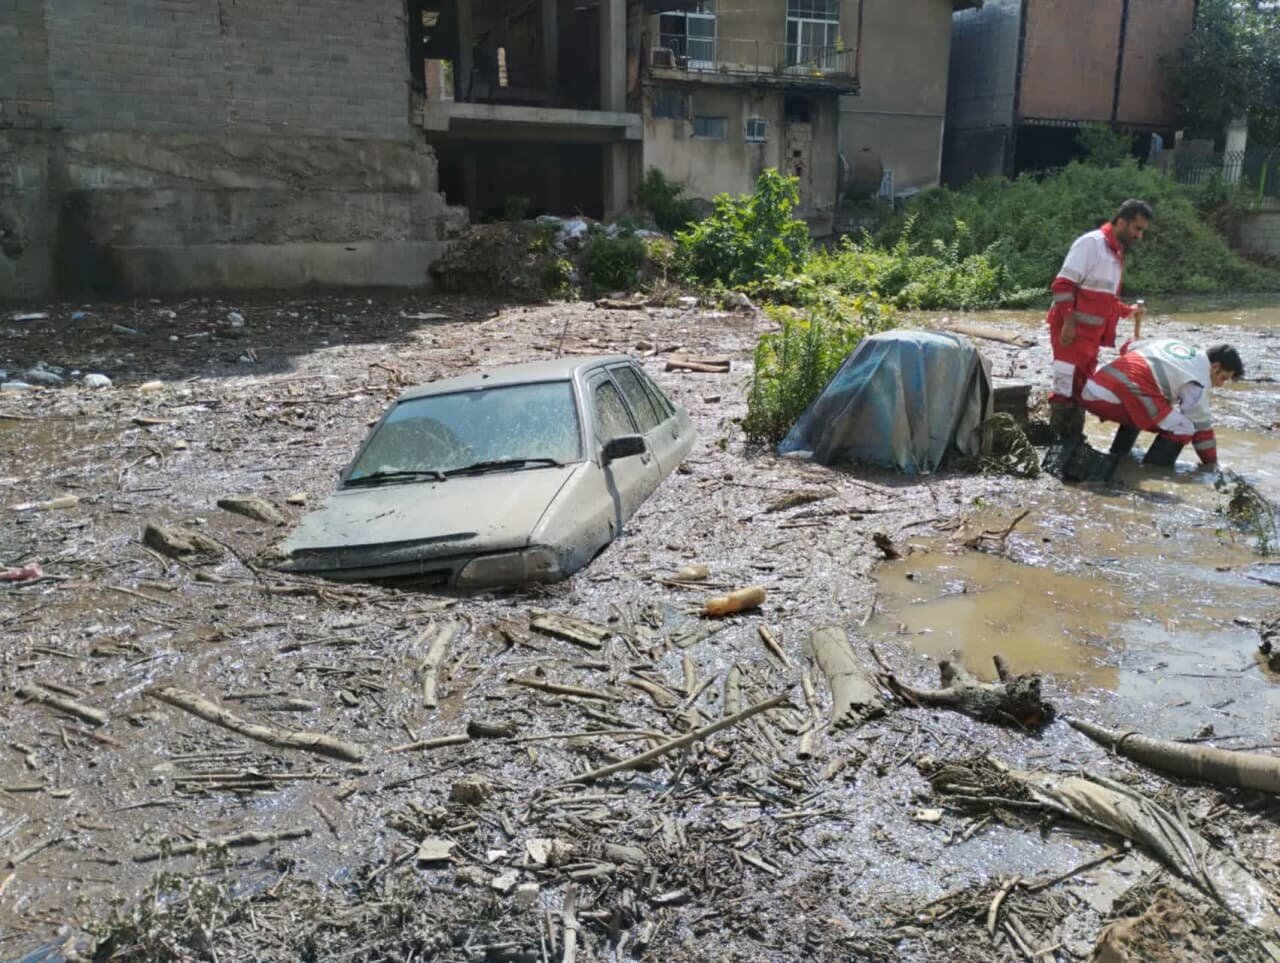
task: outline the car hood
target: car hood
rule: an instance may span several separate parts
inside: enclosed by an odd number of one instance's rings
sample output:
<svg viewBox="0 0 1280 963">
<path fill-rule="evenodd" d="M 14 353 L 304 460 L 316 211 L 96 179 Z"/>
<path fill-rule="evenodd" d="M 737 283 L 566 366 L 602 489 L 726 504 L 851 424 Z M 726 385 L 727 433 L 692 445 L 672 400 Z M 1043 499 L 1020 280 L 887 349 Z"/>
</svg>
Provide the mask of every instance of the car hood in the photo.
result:
<svg viewBox="0 0 1280 963">
<path fill-rule="evenodd" d="M 295 532 L 281 545 L 282 552 L 348 549 L 400 543 L 419 543 L 431 555 L 523 547 L 549 504 L 579 465 L 565 465 L 450 478 L 445 481 L 393 483 L 371 488 L 340 489 L 302 520 Z"/>
</svg>

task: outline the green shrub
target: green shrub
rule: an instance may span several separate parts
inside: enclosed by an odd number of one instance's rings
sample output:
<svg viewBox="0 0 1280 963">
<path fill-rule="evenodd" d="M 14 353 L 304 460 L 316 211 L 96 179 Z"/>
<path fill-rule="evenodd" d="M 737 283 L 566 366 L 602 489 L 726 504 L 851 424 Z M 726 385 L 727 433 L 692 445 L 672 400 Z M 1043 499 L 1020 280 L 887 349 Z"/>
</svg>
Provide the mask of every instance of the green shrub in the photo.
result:
<svg viewBox="0 0 1280 963">
<path fill-rule="evenodd" d="M 763 335 L 758 342 L 754 359 L 755 371 L 748 398 L 748 411 L 743 423 L 745 433 L 751 441 L 777 443 L 822 391 L 843 361 L 865 336 L 892 326 L 894 314 L 871 296 L 841 298 L 827 294 L 816 298 L 805 308 L 771 307 L 766 309 L 770 317 L 781 326 L 780 331 Z"/>
<path fill-rule="evenodd" d="M 545 291 L 550 294 L 563 294 L 571 287 L 574 268 L 572 262 L 565 258 L 561 257 L 548 262 L 543 269 L 542 278 L 542 284 Z"/>
<path fill-rule="evenodd" d="M 987 251 L 1008 271 L 1008 286 L 1016 291 L 1033 287 L 1046 293 L 1073 239 L 1112 215 L 1122 200 L 1136 196 L 1153 204 L 1156 214 L 1146 237 L 1126 260 L 1125 291 L 1131 296 L 1193 291 L 1266 290 L 1280 285 L 1276 273 L 1252 265 L 1235 255 L 1222 237 L 1202 220 L 1188 191 L 1162 173 L 1127 160 L 1117 166 L 1104 168 L 1075 162 L 1051 177 L 979 180 L 959 190 L 933 189 L 918 195 L 908 207 L 910 221 L 902 217 L 876 236 L 879 246 L 892 248 L 903 235 L 936 239 L 949 246 L 957 237 L 962 223 L 974 250 Z"/>
<path fill-rule="evenodd" d="M 1021 291 L 1016 289 L 1004 265 L 999 243 L 975 252 L 970 232 L 963 222 L 957 223 L 949 244 L 935 238 L 929 245 L 915 239 L 915 216 L 909 216 L 891 248 L 878 247 L 866 234 L 860 243 L 846 237 L 837 250 L 814 253 L 805 271 L 819 286 L 829 286 L 846 295 L 873 293 L 902 308 L 917 309 L 955 308 L 970 309 L 1025 303 L 1043 298 L 1040 290 Z"/>
<path fill-rule="evenodd" d="M 1133 137 L 1112 129 L 1109 125 L 1100 123 L 1085 124 L 1079 128 L 1075 140 L 1077 148 L 1081 151 L 1084 163 L 1104 167 L 1118 166 L 1132 157 Z"/>
<path fill-rule="evenodd" d="M 692 280 L 705 284 L 717 283 L 733 288 L 742 288 L 761 283 L 768 278 L 788 278 L 802 267 L 810 249 L 808 229 L 804 222 L 794 218 L 791 213 L 799 203 L 798 179 L 781 175 L 775 169 L 767 169 L 758 177 L 753 194 L 735 197 L 725 194 L 716 197 L 714 213 L 675 236 L 684 273 Z"/>
<path fill-rule="evenodd" d="M 638 284 L 641 267 L 645 258 L 645 247 L 643 241 L 630 232 L 624 231 L 612 238 L 594 231 L 582 247 L 582 264 L 585 275 L 598 290 L 630 290 Z"/>
<path fill-rule="evenodd" d="M 510 195 L 505 198 L 503 220 L 510 222 L 523 221 L 526 217 L 531 203 L 528 197 L 517 195 Z"/>
<path fill-rule="evenodd" d="M 637 199 L 651 215 L 658 229 L 670 234 L 680 230 L 697 218 L 696 209 L 692 201 L 684 196 L 684 187 L 666 177 L 656 168 L 650 166 L 637 190 Z"/>
<path fill-rule="evenodd" d="M 528 249 L 529 253 L 542 253 L 550 250 L 558 233 L 558 225 L 552 221 L 538 222 L 529 240 Z"/>
</svg>

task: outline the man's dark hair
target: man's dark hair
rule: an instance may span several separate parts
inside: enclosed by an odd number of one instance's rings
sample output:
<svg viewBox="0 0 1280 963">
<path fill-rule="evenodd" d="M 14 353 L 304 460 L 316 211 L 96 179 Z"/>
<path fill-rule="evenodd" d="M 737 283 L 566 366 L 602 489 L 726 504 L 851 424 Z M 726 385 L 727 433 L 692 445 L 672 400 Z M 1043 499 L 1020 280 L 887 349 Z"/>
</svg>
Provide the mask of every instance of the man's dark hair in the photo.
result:
<svg viewBox="0 0 1280 963">
<path fill-rule="evenodd" d="M 1139 216 L 1143 217 L 1148 220 L 1152 220 L 1154 216 L 1153 208 L 1146 202 L 1138 199 L 1130 198 L 1121 204 L 1112 220 L 1113 225 L 1116 221 L 1123 219 L 1129 221 Z"/>
<path fill-rule="evenodd" d="M 1238 350 L 1228 344 L 1217 344 L 1207 348 L 1207 355 L 1211 364 L 1216 362 L 1224 369 L 1232 373 L 1237 380 L 1244 378 L 1244 366 Z"/>
</svg>

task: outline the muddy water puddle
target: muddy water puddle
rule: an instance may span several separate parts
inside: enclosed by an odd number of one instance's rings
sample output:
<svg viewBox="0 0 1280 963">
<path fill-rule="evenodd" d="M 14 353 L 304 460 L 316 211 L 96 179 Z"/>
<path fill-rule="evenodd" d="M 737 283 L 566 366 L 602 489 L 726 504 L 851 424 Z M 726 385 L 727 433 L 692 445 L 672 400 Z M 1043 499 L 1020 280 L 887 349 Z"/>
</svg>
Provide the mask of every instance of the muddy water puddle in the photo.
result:
<svg viewBox="0 0 1280 963">
<path fill-rule="evenodd" d="M 1207 722 L 1225 734 L 1232 724 L 1214 722 L 1220 716 L 1247 716 L 1254 737 L 1280 722 L 1276 677 L 1262 670 L 1257 654 L 1259 636 L 1253 625 L 1280 600 L 1277 587 L 1246 577 L 1251 574 L 1280 581 L 1280 569 L 1258 555 L 1253 540 L 1223 517 L 1226 496 L 1214 487 L 1214 473 L 1197 470 L 1193 454 L 1174 469 L 1145 468 L 1135 458 L 1120 469 L 1121 486 L 1104 489 L 1062 485 L 1046 480 L 1013 507 L 973 506 L 963 529 L 946 536 L 908 540 L 905 557 L 879 567 L 877 611 L 867 628 L 874 637 L 907 640 L 922 658 L 934 661 L 958 649 L 971 670 L 990 679 L 993 654 L 1005 655 L 1014 671 L 1049 673 L 1057 684 L 1080 693 L 1104 689 L 1141 714 L 1156 714 L 1179 733 Z M 1262 493 L 1280 501 L 1280 441 L 1249 433 L 1222 431 L 1219 446 Z M 1024 508 L 1031 512 L 1010 534 L 1004 552 L 967 550 L 961 543 L 979 530 L 1000 531 Z M 1089 428 L 1092 444 L 1105 447 L 1110 431 L 1100 424 Z"/>
</svg>

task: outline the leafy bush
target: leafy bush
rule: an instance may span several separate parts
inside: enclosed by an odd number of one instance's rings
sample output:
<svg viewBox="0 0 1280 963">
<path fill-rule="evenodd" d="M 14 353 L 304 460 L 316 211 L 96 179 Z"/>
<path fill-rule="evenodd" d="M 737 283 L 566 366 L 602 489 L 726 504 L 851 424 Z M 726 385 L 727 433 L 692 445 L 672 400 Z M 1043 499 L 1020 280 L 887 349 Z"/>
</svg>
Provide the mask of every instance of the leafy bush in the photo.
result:
<svg viewBox="0 0 1280 963">
<path fill-rule="evenodd" d="M 624 231 L 612 238 L 597 232 L 592 234 L 582 247 L 582 264 L 584 273 L 594 286 L 602 290 L 628 290 L 636 286 L 639 280 L 639 274 L 646 253 L 643 241 L 633 233 Z"/>
<path fill-rule="evenodd" d="M 1075 162 L 1054 175 L 1040 178 L 1025 175 L 1013 181 L 998 179 L 976 181 L 959 190 L 941 188 L 920 193 L 909 206 L 910 221 L 903 217 L 876 236 L 880 246 L 891 248 L 905 235 L 937 239 L 949 246 L 964 230 L 973 249 L 987 252 L 1006 269 L 1011 290 L 1034 288 L 1046 291 L 1073 239 L 1112 215 L 1121 201 L 1132 196 L 1152 202 L 1156 214 L 1147 235 L 1126 262 L 1125 290 L 1131 294 L 1204 293 L 1227 290 L 1266 290 L 1280 284 L 1275 273 L 1244 262 L 1200 217 L 1188 192 L 1164 174 L 1127 160 L 1117 166 L 1104 168 Z"/>
<path fill-rule="evenodd" d="M 548 262 L 543 269 L 542 278 L 542 284 L 545 291 L 551 294 L 564 294 L 572 285 L 574 270 L 572 262 L 562 256 Z"/>
<path fill-rule="evenodd" d="M 802 268 L 810 249 L 809 234 L 804 222 L 794 218 L 791 213 L 799 203 L 798 179 L 781 175 L 775 169 L 767 169 L 758 176 L 753 194 L 733 197 L 724 193 L 716 198 L 714 212 L 699 223 L 675 235 L 684 272 L 690 279 L 706 284 L 718 283 L 735 288 L 746 287 L 772 277 L 787 278 Z"/>
<path fill-rule="evenodd" d="M 502 220 L 510 222 L 521 221 L 526 218 L 531 203 L 529 198 L 521 195 L 508 195 L 505 200 Z"/>
<path fill-rule="evenodd" d="M 827 294 L 816 298 L 804 309 L 772 307 L 766 309 L 773 320 L 781 325 L 780 331 L 763 335 L 757 345 L 754 360 L 755 372 L 748 398 L 748 410 L 743 426 L 749 440 L 774 443 L 782 438 L 828 383 L 843 361 L 865 336 L 890 327 L 893 321 L 893 313 L 871 296 L 841 298 Z"/>
<path fill-rule="evenodd" d="M 649 167 L 637 191 L 637 199 L 650 212 L 657 227 L 664 232 L 671 234 L 682 229 L 695 220 L 697 213 L 693 202 L 685 196 L 683 185 L 669 179 L 657 168 Z"/>
<path fill-rule="evenodd" d="M 1105 167 L 1118 166 L 1132 157 L 1133 137 L 1114 130 L 1106 124 L 1096 123 L 1080 126 L 1075 139 L 1076 145 L 1083 155 L 1083 163 Z"/>
<path fill-rule="evenodd" d="M 820 285 L 828 285 L 846 295 L 873 293 L 902 308 L 917 309 L 953 308 L 974 309 L 1002 305 L 1031 303 L 1042 298 L 1042 289 L 1017 290 L 1004 265 L 999 243 L 975 252 L 968 226 L 959 221 L 948 244 L 935 237 L 929 245 L 915 239 L 915 216 L 908 216 L 896 241 L 888 248 L 877 247 L 871 238 L 865 235 L 860 243 L 846 237 L 836 251 L 814 253 L 805 271 Z"/>
</svg>

